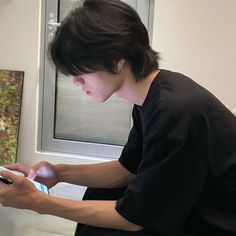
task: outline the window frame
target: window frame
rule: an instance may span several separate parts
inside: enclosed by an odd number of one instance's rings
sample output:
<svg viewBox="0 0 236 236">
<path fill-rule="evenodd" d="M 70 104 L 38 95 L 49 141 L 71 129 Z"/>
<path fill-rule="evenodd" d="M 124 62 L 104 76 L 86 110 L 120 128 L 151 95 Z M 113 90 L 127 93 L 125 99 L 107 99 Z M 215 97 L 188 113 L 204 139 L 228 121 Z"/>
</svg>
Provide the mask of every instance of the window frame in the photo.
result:
<svg viewBox="0 0 236 236">
<path fill-rule="evenodd" d="M 57 75 L 55 66 L 50 63 L 47 57 L 47 46 L 49 41 L 53 34 L 54 27 L 50 27 L 48 24 L 49 21 L 57 22 L 58 16 L 59 0 L 46 0 L 41 2 L 41 25 L 42 23 L 41 31 L 40 72 L 40 78 L 42 78 L 39 83 L 39 98 L 42 98 L 38 101 L 39 106 L 37 138 L 37 149 L 40 151 L 65 153 L 88 156 L 103 158 L 115 159 L 119 157 L 122 151 L 123 146 L 76 141 L 54 138 L 55 119 L 56 89 L 56 79 Z M 142 19 L 149 32 L 150 41 L 152 41 L 154 14 L 154 0 L 137 0 L 137 10 L 140 15 L 142 14 Z"/>
</svg>

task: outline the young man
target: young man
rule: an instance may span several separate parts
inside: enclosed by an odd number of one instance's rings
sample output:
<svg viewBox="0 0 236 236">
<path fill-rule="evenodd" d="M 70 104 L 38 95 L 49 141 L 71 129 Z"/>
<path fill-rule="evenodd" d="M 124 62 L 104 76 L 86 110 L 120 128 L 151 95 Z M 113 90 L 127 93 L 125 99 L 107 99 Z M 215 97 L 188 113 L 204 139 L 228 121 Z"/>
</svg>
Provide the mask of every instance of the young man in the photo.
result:
<svg viewBox="0 0 236 236">
<path fill-rule="evenodd" d="M 27 177 L 43 183 L 50 187 L 61 181 L 90 187 L 81 202 L 53 197 L 37 191 L 28 179 L 5 171 L 0 173 L 12 181 L 11 185 L 0 184 L 0 202 L 3 206 L 30 209 L 43 214 L 50 214 L 79 222 L 76 235 L 153 235 L 170 236 L 197 235 L 201 236 L 218 235 L 236 235 L 236 119 L 230 111 L 208 91 L 184 75 L 158 68 L 158 54 L 150 48 L 147 32 L 136 12 L 127 5 L 118 0 L 85 0 L 83 4 L 71 12 L 58 29 L 50 46 L 50 53 L 53 61 L 59 70 L 74 77 L 74 83 L 79 86 L 94 100 L 103 102 L 114 94 L 134 104 L 133 113 L 133 127 L 119 160 L 96 164 L 82 165 L 51 164 L 45 161 L 31 167 L 18 164 L 6 167 L 23 172 Z"/>
</svg>

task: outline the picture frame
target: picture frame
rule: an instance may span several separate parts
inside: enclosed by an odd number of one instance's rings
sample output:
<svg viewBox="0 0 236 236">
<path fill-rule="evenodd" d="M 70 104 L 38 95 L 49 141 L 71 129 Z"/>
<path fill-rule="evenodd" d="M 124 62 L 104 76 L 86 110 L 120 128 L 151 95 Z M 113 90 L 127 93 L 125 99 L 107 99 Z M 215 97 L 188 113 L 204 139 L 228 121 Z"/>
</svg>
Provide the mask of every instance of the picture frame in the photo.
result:
<svg viewBox="0 0 236 236">
<path fill-rule="evenodd" d="M 23 90 L 24 76 L 24 72 L 20 71 L 8 70 L 0 69 L 0 165 L 3 165 L 15 163 L 17 159 L 18 139 L 20 124 L 21 107 L 22 101 Z"/>
</svg>

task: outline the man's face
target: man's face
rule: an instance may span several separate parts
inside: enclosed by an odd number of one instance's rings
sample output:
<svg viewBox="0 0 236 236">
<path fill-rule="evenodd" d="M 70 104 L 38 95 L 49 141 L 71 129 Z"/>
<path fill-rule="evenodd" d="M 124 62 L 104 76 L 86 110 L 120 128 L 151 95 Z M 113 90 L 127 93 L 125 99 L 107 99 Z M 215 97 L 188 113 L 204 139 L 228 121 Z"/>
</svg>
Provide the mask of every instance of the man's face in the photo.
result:
<svg viewBox="0 0 236 236">
<path fill-rule="evenodd" d="M 94 100 L 99 102 L 103 102 L 107 100 L 110 96 L 119 90 L 123 83 L 123 80 L 121 76 L 104 71 L 95 71 L 97 72 L 87 74 L 83 74 L 78 76 L 75 76 L 73 82 L 74 84 L 81 87 L 84 92 Z"/>
</svg>

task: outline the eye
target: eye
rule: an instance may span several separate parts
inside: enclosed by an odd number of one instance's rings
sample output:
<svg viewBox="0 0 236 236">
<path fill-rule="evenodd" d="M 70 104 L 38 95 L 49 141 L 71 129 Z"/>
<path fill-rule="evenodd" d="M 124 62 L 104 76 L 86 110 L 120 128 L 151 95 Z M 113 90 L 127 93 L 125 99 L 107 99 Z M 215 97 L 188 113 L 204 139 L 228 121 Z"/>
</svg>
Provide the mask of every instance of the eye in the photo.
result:
<svg viewBox="0 0 236 236">
<path fill-rule="evenodd" d="M 81 85 L 85 83 L 85 81 L 83 77 L 81 76 L 75 76 L 73 79 L 73 83 L 76 85 Z"/>
</svg>

